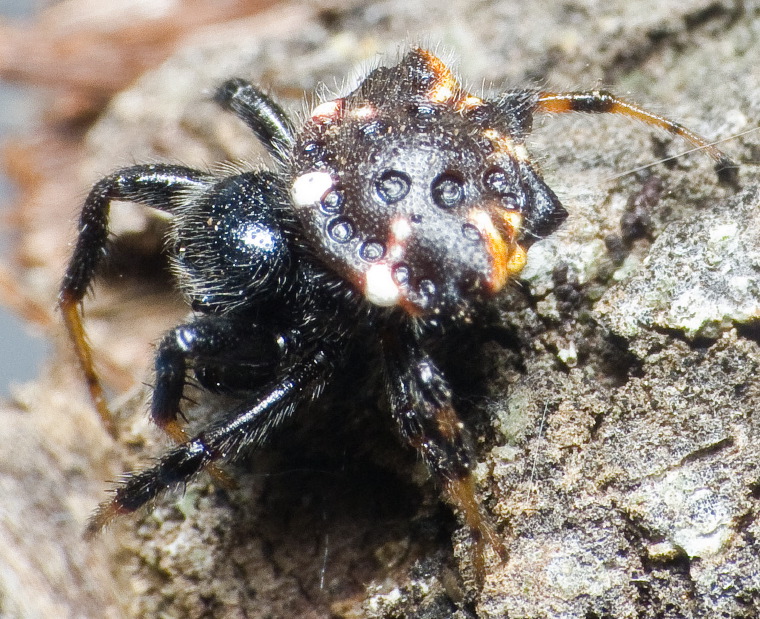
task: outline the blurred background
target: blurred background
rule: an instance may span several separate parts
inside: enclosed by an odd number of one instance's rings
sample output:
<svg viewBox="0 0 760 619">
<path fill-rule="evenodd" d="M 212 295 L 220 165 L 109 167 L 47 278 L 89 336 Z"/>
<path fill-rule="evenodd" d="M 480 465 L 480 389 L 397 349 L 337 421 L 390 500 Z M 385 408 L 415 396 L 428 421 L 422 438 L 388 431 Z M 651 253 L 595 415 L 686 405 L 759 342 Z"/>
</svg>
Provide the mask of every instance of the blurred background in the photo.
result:
<svg viewBox="0 0 760 619">
<path fill-rule="evenodd" d="M 0 337 L 2 353 L 0 357 L 0 397 L 5 398 L 10 394 L 9 385 L 33 378 L 37 374 L 41 362 L 45 355 L 47 344 L 42 333 L 20 318 L 17 312 L 12 311 L 6 303 L 0 306 Z M 29 83 L 1 79 L 0 87 L 0 144 L 4 145 L 8 141 L 31 131 L 40 118 L 42 107 L 40 99 L 41 89 Z M 0 249 L 3 264 L 12 259 L 14 245 L 18 240 L 13 231 L 11 205 L 18 196 L 17 187 L 2 166 L 0 170 L 0 214 L 3 218 L 3 224 L 0 228 Z M 30 22 L 44 3 L 31 0 L 0 0 L 0 20 L 5 24 L 23 27 Z"/>
</svg>

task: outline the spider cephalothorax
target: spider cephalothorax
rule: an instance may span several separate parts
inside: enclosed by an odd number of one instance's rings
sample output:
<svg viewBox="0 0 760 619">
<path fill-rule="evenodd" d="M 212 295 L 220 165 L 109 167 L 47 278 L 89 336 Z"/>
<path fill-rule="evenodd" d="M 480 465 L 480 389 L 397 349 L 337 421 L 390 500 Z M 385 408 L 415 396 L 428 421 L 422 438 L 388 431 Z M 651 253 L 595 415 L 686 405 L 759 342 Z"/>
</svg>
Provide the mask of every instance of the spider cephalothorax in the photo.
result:
<svg viewBox="0 0 760 619">
<path fill-rule="evenodd" d="M 179 284 L 194 312 L 191 319 L 168 332 L 157 347 L 151 417 L 180 444 L 152 467 L 129 475 L 91 520 L 92 532 L 120 513 L 134 511 L 168 488 L 185 482 L 203 469 L 262 445 L 306 400 L 314 399 L 347 359 L 347 351 L 373 339 L 380 347 L 389 410 L 404 440 L 418 450 L 450 502 L 459 510 L 476 537 L 500 545 L 478 508 L 471 476 L 472 461 L 447 381 L 425 349 L 426 337 L 440 333 L 438 325 L 476 320 L 480 306 L 489 302 L 524 265 L 529 244 L 559 227 L 567 213 L 531 163 L 524 143 L 535 113 L 572 111 L 623 114 L 662 128 L 707 150 L 721 168 L 733 167 L 720 151 L 684 128 L 603 92 L 555 93 L 523 90 L 507 92 L 488 101 L 465 91 L 441 61 L 426 50 L 412 49 L 396 66 L 377 68 L 348 96 L 318 104 L 298 131 L 278 105 L 254 86 L 235 78 L 217 90 L 216 101 L 237 114 L 270 151 L 278 168 L 214 175 L 175 165 L 138 165 L 118 171 L 95 184 L 82 210 L 77 243 L 61 287 L 60 305 L 96 405 L 109 430 L 116 432 L 91 360 L 78 309 L 106 247 L 110 201 L 131 200 L 173 215 L 168 244 Z M 180 405 L 190 372 L 204 388 L 238 393 L 241 402 L 191 437 L 182 430 Z M 476 565 L 482 570 L 482 552 L 477 552 Z"/>
</svg>

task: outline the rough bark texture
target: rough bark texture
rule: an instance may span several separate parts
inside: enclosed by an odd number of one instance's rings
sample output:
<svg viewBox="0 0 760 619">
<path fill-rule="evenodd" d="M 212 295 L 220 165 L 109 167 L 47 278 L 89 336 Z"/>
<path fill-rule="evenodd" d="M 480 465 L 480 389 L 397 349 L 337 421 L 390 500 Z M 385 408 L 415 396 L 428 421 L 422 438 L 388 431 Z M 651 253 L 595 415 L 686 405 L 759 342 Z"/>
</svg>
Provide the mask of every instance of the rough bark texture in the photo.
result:
<svg viewBox="0 0 760 619">
<path fill-rule="evenodd" d="M 686 147 L 622 119 L 552 117 L 538 124 L 530 148 L 572 216 L 559 232 L 532 248 L 522 284 L 509 291 L 487 332 L 464 340 L 469 352 L 446 361 L 478 449 L 480 492 L 510 552 L 506 563 L 491 556 L 482 590 L 474 587 L 468 531 L 459 527 L 412 456 L 395 443 L 378 397 L 334 398 L 328 410 L 317 408 L 272 450 L 233 470 L 240 487 L 228 493 L 203 476 L 182 494 L 163 497 L 152 510 L 120 521 L 93 542 L 80 538 L 88 513 L 105 496 L 106 482 L 163 450 L 166 443 L 145 419 L 151 343 L 186 311 L 161 277 L 138 277 L 138 260 L 117 261 L 86 305 L 87 327 L 95 349 L 114 367 L 126 368 L 135 386 L 114 397 L 123 433 L 117 444 L 98 426 L 63 336 L 46 372 L 35 384 L 20 386 L 3 415 L 4 443 L 0 459 L 0 615 L 11 617 L 90 617 L 529 618 L 756 617 L 760 612 L 760 392 L 758 388 L 760 293 L 759 135 L 749 134 L 726 143 L 725 150 L 742 164 L 740 188 L 719 185 L 709 160 L 698 153 L 616 177 Z M 357 68 L 418 42 L 449 52 L 466 84 L 486 83 L 486 92 L 537 84 L 559 89 L 606 87 L 666 114 L 709 136 L 726 137 L 754 127 L 760 114 L 760 10 L 755 3 L 703 0 L 523 2 L 422 2 L 282 4 L 255 18 L 206 28 L 185 40 L 174 56 L 115 98 L 88 135 L 80 189 L 116 166 L 158 160 L 205 166 L 217 161 L 263 158 L 251 135 L 207 100 L 218 82 L 235 74 L 264 85 L 293 111 L 301 111 L 303 93 L 357 74 Z M 77 205 L 61 204 L 28 233 L 28 242 L 45 246 L 34 274 L 38 295 L 52 297 L 68 251 L 62 236 Z M 123 237 L 118 249 L 141 256 L 155 274 L 156 223 L 138 209 L 114 208 L 114 227 Z M 191 416 L 200 419 L 225 403 L 202 400 Z"/>
</svg>

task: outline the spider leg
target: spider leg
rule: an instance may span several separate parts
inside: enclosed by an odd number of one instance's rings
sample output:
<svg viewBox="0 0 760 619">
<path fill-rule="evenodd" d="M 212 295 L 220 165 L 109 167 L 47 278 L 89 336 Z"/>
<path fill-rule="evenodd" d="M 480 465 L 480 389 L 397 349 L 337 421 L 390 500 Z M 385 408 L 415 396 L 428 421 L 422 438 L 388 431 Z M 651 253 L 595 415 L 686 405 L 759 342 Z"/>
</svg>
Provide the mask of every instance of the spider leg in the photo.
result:
<svg viewBox="0 0 760 619">
<path fill-rule="evenodd" d="M 390 330 L 384 333 L 383 344 L 387 386 L 393 415 L 405 440 L 420 453 L 428 468 L 441 484 L 445 497 L 460 512 L 476 540 L 474 563 L 476 573 L 481 581 L 485 569 L 484 542 L 488 543 L 504 560 L 507 553 L 487 517 L 482 513 L 475 495 L 475 486 L 472 474 L 473 462 L 463 436 L 464 427 L 453 408 L 450 389 L 446 380 L 432 360 L 420 347 L 410 328 L 399 335 Z"/>
<path fill-rule="evenodd" d="M 232 78 L 221 85 L 215 93 L 214 100 L 224 108 L 231 111 L 241 119 L 254 133 L 271 154 L 281 163 L 285 163 L 289 151 L 295 142 L 294 130 L 288 117 L 278 104 L 256 87 L 240 78 Z"/>
<path fill-rule="evenodd" d="M 324 343 L 291 367 L 277 380 L 212 425 L 159 459 L 153 467 L 128 475 L 122 484 L 117 488 L 111 501 L 101 505 L 89 521 L 86 534 L 93 535 L 118 515 L 134 512 L 166 490 L 186 483 L 199 472 L 222 459 L 234 459 L 242 453 L 261 447 L 275 430 L 291 417 L 298 403 L 305 399 L 317 397 L 322 388 L 326 377 L 333 369 L 341 347 Z"/>
<path fill-rule="evenodd" d="M 539 92 L 533 109 L 538 112 L 556 113 L 573 112 L 596 113 L 609 113 L 623 115 L 662 129 L 689 142 L 699 149 L 705 150 L 716 162 L 715 167 L 720 179 L 726 181 L 733 180 L 738 166 L 719 149 L 704 138 L 680 124 L 643 109 L 606 91 L 580 91 L 576 92 Z"/>
<path fill-rule="evenodd" d="M 252 390 L 274 371 L 275 364 L 282 358 L 282 347 L 278 342 L 286 338 L 270 328 L 231 318 L 212 314 L 199 317 L 188 323 L 177 326 L 164 335 L 157 348 L 155 359 L 155 385 L 150 414 L 153 421 L 177 442 L 185 442 L 189 438 L 177 422 L 188 369 L 193 369 L 200 375 L 209 367 L 232 365 L 240 376 L 237 382 L 247 383 L 247 390 Z M 218 389 L 227 388 L 224 383 L 209 386 Z"/>
<path fill-rule="evenodd" d="M 187 370 L 192 367 L 198 373 L 208 364 L 235 363 L 238 375 L 242 372 L 241 367 L 246 367 L 249 371 L 245 377 L 251 390 L 262 381 L 263 377 L 271 374 L 275 363 L 281 358 L 281 350 L 276 342 L 277 334 L 259 325 L 241 324 L 231 318 L 214 315 L 197 317 L 193 322 L 177 326 L 166 334 L 158 345 L 155 360 L 155 387 L 151 403 L 150 415 L 154 422 L 177 443 L 185 443 L 191 439 L 176 419 L 181 415 L 180 404 L 185 390 Z M 233 480 L 218 466 L 210 464 L 208 468 L 211 475 L 225 487 L 230 488 L 235 486 Z M 240 366 L 242 354 L 248 362 L 246 366 Z"/>
<path fill-rule="evenodd" d="M 108 216 L 112 200 L 127 200 L 165 211 L 171 211 L 176 198 L 184 192 L 207 185 L 209 178 L 199 171 L 175 165 L 138 165 L 115 172 L 97 183 L 88 195 L 81 213 L 78 228 L 79 235 L 60 288 L 58 302 L 65 324 L 84 374 L 92 400 L 106 428 L 112 435 L 116 435 L 116 429 L 105 399 L 103 390 L 93 364 L 91 349 L 87 341 L 78 307 L 92 282 L 96 269 L 105 253 L 108 231 Z"/>
</svg>

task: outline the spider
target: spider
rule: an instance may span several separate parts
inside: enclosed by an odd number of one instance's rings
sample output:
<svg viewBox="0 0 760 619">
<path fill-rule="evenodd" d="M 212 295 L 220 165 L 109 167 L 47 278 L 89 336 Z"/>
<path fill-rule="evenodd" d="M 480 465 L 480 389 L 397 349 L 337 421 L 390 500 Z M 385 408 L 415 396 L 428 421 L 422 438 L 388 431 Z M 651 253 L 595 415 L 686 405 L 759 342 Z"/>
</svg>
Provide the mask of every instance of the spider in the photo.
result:
<svg viewBox="0 0 760 619">
<path fill-rule="evenodd" d="M 80 215 L 78 239 L 60 289 L 59 304 L 98 412 L 111 432 L 116 433 L 85 336 L 79 308 L 107 247 L 109 206 L 113 200 L 132 201 L 173 215 L 167 243 L 179 285 L 192 310 L 192 318 L 162 336 L 155 355 L 155 388 L 150 406 L 151 419 L 179 444 L 147 469 L 129 474 L 93 515 L 87 530 L 95 532 L 117 515 L 135 511 L 167 489 L 184 484 L 205 468 L 222 475 L 216 464 L 262 446 L 304 403 L 315 399 L 342 368 L 352 347 L 378 346 L 389 410 L 403 440 L 418 451 L 449 503 L 460 513 L 476 539 L 481 570 L 484 543 L 500 550 L 499 541 L 476 499 L 470 454 L 446 378 L 426 350 L 426 345 L 451 327 L 475 321 L 525 264 L 528 246 L 557 229 L 568 214 L 531 161 L 524 143 L 535 114 L 573 112 L 621 114 L 663 129 L 707 151 L 723 174 L 736 167 L 720 150 L 686 128 L 602 91 L 576 92 L 509 91 L 488 100 L 465 91 L 444 63 L 427 50 L 413 47 L 395 66 L 375 68 L 351 94 L 318 104 L 298 130 L 273 99 L 242 79 L 230 79 L 217 90 L 214 100 L 244 121 L 271 154 L 276 167 L 217 175 L 171 164 L 137 165 L 116 171 L 93 186 Z M 205 390 L 240 393 L 239 402 L 192 436 L 183 431 L 180 403 L 191 372 Z"/>
</svg>

